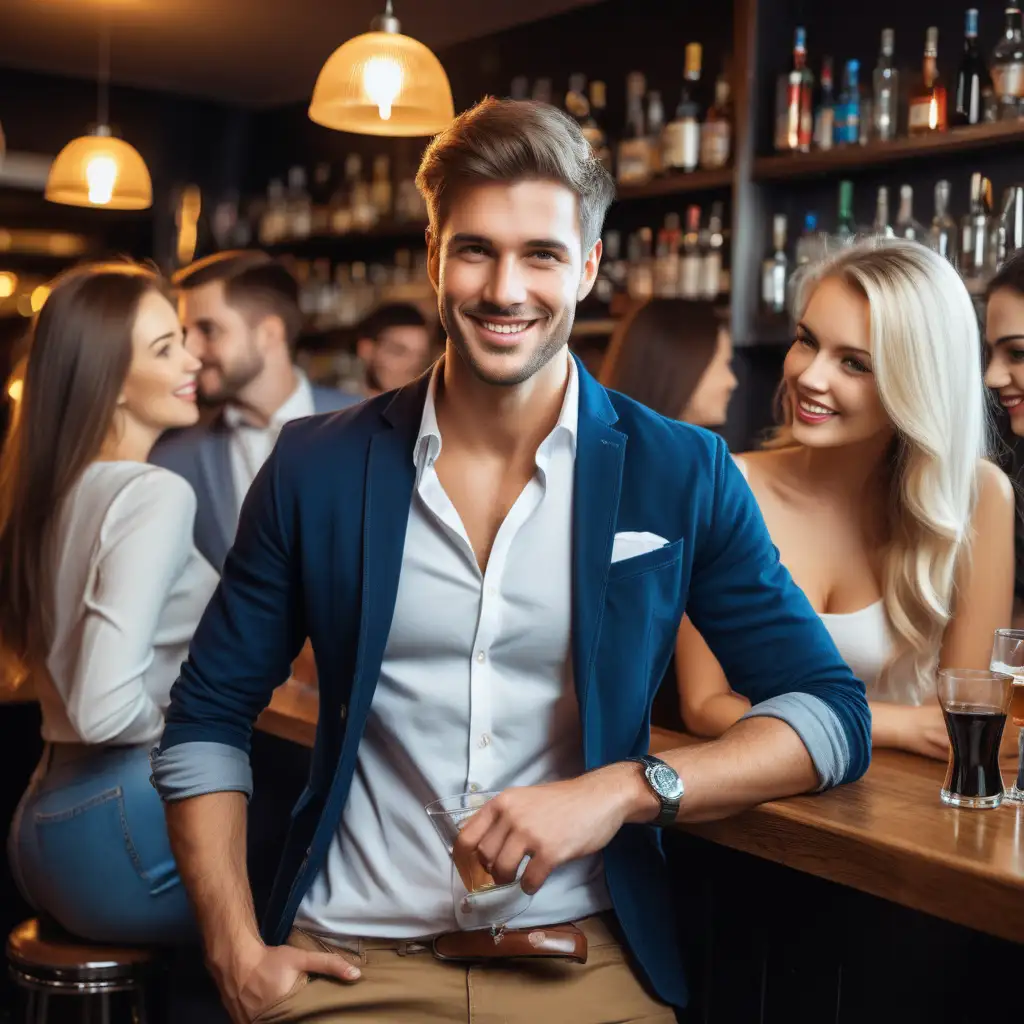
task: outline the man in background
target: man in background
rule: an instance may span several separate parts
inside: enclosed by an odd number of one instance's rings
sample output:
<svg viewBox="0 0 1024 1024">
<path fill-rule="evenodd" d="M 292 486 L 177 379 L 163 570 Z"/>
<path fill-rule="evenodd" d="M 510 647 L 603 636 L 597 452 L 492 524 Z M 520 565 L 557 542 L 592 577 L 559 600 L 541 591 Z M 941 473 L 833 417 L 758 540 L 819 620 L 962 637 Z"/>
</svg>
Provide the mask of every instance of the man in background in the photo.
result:
<svg viewBox="0 0 1024 1024">
<path fill-rule="evenodd" d="M 256 474 L 269 455 L 284 424 L 298 418 L 335 411 L 359 401 L 356 397 L 313 385 L 291 359 L 301 326 L 297 282 L 285 268 L 261 251 L 228 251 L 199 260 L 175 274 L 172 282 L 179 291 L 179 313 L 190 349 L 203 361 L 197 384 L 201 401 L 222 407 L 212 421 L 168 436 L 156 445 L 150 460 L 183 476 L 193 486 L 198 502 L 195 529 L 196 547 L 219 572 L 234 538 L 241 505 Z"/>
<path fill-rule="evenodd" d="M 430 329 L 425 318 L 416 307 L 410 304 L 393 303 L 381 306 L 366 318 L 360 326 L 356 352 L 366 369 L 364 396 L 371 397 L 404 386 L 424 372 L 433 360 L 434 352 Z"/>
</svg>

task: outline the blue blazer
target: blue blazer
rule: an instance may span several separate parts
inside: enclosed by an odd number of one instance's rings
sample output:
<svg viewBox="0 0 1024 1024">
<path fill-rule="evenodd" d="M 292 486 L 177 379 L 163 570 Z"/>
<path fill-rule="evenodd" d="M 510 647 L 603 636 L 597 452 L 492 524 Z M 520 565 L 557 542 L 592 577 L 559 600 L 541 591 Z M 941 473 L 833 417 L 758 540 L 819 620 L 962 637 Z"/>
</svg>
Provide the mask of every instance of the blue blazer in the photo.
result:
<svg viewBox="0 0 1024 1024">
<path fill-rule="evenodd" d="M 197 510 L 194 528 L 195 546 L 216 570 L 221 571 L 236 530 L 239 504 L 231 468 L 230 431 L 220 415 L 211 422 L 168 433 L 162 437 L 152 451 L 150 461 L 183 476 L 192 486 L 197 498 Z M 331 388 L 312 386 L 315 412 L 319 414 L 330 413 L 357 403 L 360 399 Z"/>
<path fill-rule="evenodd" d="M 427 376 L 405 388 L 333 415 L 289 423 L 247 497 L 234 547 L 174 689 L 159 755 L 190 742 L 226 744 L 247 752 L 254 721 L 288 671 L 307 634 L 312 639 L 319 675 L 320 709 L 309 783 L 298 802 L 263 927 L 268 943 L 284 942 L 299 904 L 321 867 L 342 816 L 392 621 L 415 474 L 413 454 L 427 387 Z M 736 688 L 755 703 L 786 692 L 812 693 L 832 708 L 842 725 L 849 754 L 846 782 L 865 772 L 870 756 L 870 718 L 863 687 L 845 666 L 820 620 L 779 562 L 752 495 L 720 437 L 667 419 L 623 396 L 605 390 L 580 366 L 580 398 L 574 497 L 572 660 L 581 718 L 585 767 L 590 770 L 648 750 L 651 703 L 668 664 L 682 615 L 688 611 Z M 687 995 L 659 832 L 651 826 L 625 826 L 606 848 L 603 865 L 615 911 L 641 969 L 662 999 L 685 1006 Z M 610 565 L 614 533 L 620 531 L 649 531 L 671 540 L 666 547 Z"/>
</svg>

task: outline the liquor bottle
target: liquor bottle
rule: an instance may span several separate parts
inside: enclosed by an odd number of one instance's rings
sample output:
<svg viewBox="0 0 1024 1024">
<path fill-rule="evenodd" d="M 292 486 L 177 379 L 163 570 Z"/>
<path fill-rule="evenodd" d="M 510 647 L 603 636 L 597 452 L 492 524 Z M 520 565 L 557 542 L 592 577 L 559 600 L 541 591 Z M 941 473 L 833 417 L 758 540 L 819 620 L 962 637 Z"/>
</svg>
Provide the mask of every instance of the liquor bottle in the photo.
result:
<svg viewBox="0 0 1024 1024">
<path fill-rule="evenodd" d="M 716 79 L 714 103 L 708 111 L 704 122 L 700 127 L 700 167 L 708 169 L 723 168 L 728 164 L 731 152 L 732 113 L 730 78 L 723 74 Z"/>
<path fill-rule="evenodd" d="M 371 201 L 376 214 L 377 220 L 386 220 L 392 216 L 392 184 L 390 172 L 390 157 L 386 154 L 379 154 L 374 158 L 371 191 Z"/>
<path fill-rule="evenodd" d="M 331 168 L 328 162 L 319 162 L 314 166 L 313 180 L 311 192 L 312 206 L 312 215 L 311 234 L 318 237 L 323 237 L 328 233 L 330 222 Z"/>
<path fill-rule="evenodd" d="M 920 135 L 947 129 L 947 98 L 946 89 L 940 78 L 937 67 L 938 30 L 935 26 L 927 28 L 921 86 L 911 94 L 909 105 L 908 131 L 910 135 Z"/>
<path fill-rule="evenodd" d="M 961 246 L 960 271 L 969 291 L 976 294 L 984 289 L 989 258 L 989 222 L 992 206 L 992 191 L 989 179 L 977 172 L 971 176 L 970 211 L 961 221 Z"/>
<path fill-rule="evenodd" d="M 991 80 L 985 63 L 980 53 L 978 41 L 978 9 L 970 8 L 966 13 L 964 52 L 957 72 L 954 107 L 951 120 L 954 125 L 974 125 L 982 122 L 985 118 L 986 92 L 991 92 Z"/>
<path fill-rule="evenodd" d="M 377 222 L 377 212 L 373 202 L 371 186 L 363 177 L 361 156 L 351 153 L 346 162 L 346 170 L 351 208 L 353 231 L 368 231 Z"/>
<path fill-rule="evenodd" d="M 722 290 L 724 237 L 723 222 L 723 205 L 719 200 L 713 203 L 707 230 L 707 242 L 702 251 L 700 295 L 703 299 L 712 300 L 718 297 Z"/>
<path fill-rule="evenodd" d="M 292 239 L 304 239 L 309 237 L 312 229 L 312 206 L 307 188 L 306 171 L 301 167 L 296 166 L 289 170 L 285 237 Z"/>
<path fill-rule="evenodd" d="M 649 152 L 650 175 L 659 175 L 663 171 L 662 158 L 663 135 L 665 126 L 664 109 L 660 92 L 652 89 L 648 94 L 647 121 L 647 141 Z"/>
<path fill-rule="evenodd" d="M 621 233 L 615 230 L 605 232 L 601 267 L 605 269 L 607 275 L 613 286 L 615 294 L 622 294 L 626 292 L 628 274 L 628 262 L 622 257 L 621 242 Z"/>
<path fill-rule="evenodd" d="M 908 184 L 903 184 L 900 189 L 900 205 L 894 230 L 896 237 L 914 241 L 923 241 L 926 233 L 924 227 L 913 218 L 913 188 Z"/>
<path fill-rule="evenodd" d="M 590 94 L 589 98 L 590 114 L 586 121 L 582 126 L 583 134 L 587 139 L 596 157 L 608 171 L 612 170 L 612 157 L 605 130 L 606 92 L 605 82 L 599 80 L 595 80 L 590 83 Z"/>
<path fill-rule="evenodd" d="M 810 210 L 805 215 L 803 232 L 796 242 L 795 251 L 795 264 L 797 268 L 804 266 L 816 261 L 823 253 L 823 240 L 817 228 L 817 214 Z"/>
<path fill-rule="evenodd" d="M 786 312 L 787 288 L 789 273 L 789 263 L 785 252 L 787 233 L 787 217 L 781 213 L 773 217 L 773 252 L 762 263 L 762 301 L 766 312 L 780 314 Z"/>
<path fill-rule="evenodd" d="M 283 240 L 287 232 L 287 208 L 283 183 L 280 179 L 273 179 L 268 183 L 266 205 L 259 223 L 259 236 L 260 244 L 266 246 L 272 245 Z"/>
<path fill-rule="evenodd" d="M 525 100 L 529 98 L 529 83 L 526 76 L 517 76 L 512 81 L 510 91 L 510 98 L 514 100 Z"/>
<path fill-rule="evenodd" d="M 550 78 L 544 77 L 540 77 L 534 83 L 531 98 L 537 102 L 541 102 L 550 104 L 552 101 L 552 82 Z"/>
<path fill-rule="evenodd" d="M 819 102 L 815 115 L 813 141 L 815 148 L 821 150 L 829 150 L 833 147 L 835 116 L 835 101 L 833 93 L 833 62 L 831 56 L 825 56 L 822 61 Z"/>
<path fill-rule="evenodd" d="M 680 247 L 682 236 L 679 214 L 672 212 L 665 216 L 664 224 L 658 235 L 654 276 L 655 295 L 664 298 L 675 298 L 678 294 L 680 279 Z"/>
<path fill-rule="evenodd" d="M 958 261 L 959 252 L 957 244 L 957 228 L 955 220 L 949 215 L 950 183 L 941 179 L 935 186 L 935 211 L 928 237 L 929 246 L 956 266 Z"/>
<path fill-rule="evenodd" d="M 859 60 L 851 59 L 846 62 L 843 88 L 835 111 L 834 138 L 836 145 L 854 145 L 860 142 L 860 119 L 861 111 L 859 81 Z"/>
<path fill-rule="evenodd" d="M 618 146 L 617 177 L 619 184 L 627 185 L 645 183 L 651 176 L 650 153 L 645 128 L 643 106 L 643 96 L 646 89 L 646 80 L 642 72 L 631 72 L 626 78 L 627 100 L 626 126 Z"/>
<path fill-rule="evenodd" d="M 588 118 L 590 113 L 589 101 L 586 94 L 586 76 L 581 73 L 574 73 L 569 76 L 568 87 L 565 99 L 565 109 L 568 114 L 575 119 L 582 129 Z"/>
<path fill-rule="evenodd" d="M 782 151 L 809 152 L 813 130 L 813 78 L 807 66 L 806 30 L 799 26 L 795 31 L 792 65 L 788 74 L 780 78 L 777 96 L 777 114 L 776 148 Z"/>
<path fill-rule="evenodd" d="M 627 289 L 630 299 L 641 300 L 653 297 L 652 240 L 651 228 L 645 227 L 630 237 L 628 248 L 629 265 L 627 279 Z"/>
<path fill-rule="evenodd" d="M 871 228 L 874 234 L 884 237 L 894 237 L 894 231 L 890 223 L 889 214 L 889 195 L 887 187 L 881 186 L 877 193 L 875 218 Z"/>
<path fill-rule="evenodd" d="M 697 92 L 701 75 L 702 49 L 700 43 L 689 43 L 685 50 L 684 80 L 681 95 L 673 119 L 664 129 L 661 157 L 663 169 L 667 171 L 674 170 L 689 172 L 696 169 L 700 160 L 701 136 L 701 113 Z"/>
<path fill-rule="evenodd" d="M 697 299 L 700 294 L 702 261 L 700 247 L 700 206 L 690 204 L 686 213 L 686 227 L 683 239 L 683 254 L 680 262 L 679 297 L 687 299 Z"/>
<path fill-rule="evenodd" d="M 852 241 L 857 234 L 857 230 L 853 215 L 853 182 L 848 180 L 842 180 L 839 185 L 838 216 L 837 221 L 836 236 L 841 243 L 845 244 Z"/>
<path fill-rule="evenodd" d="M 899 74 L 894 62 L 894 29 L 886 28 L 882 32 L 880 54 L 873 75 L 872 140 L 889 141 L 897 137 L 898 130 Z"/>
<path fill-rule="evenodd" d="M 1024 41 L 1022 37 L 1022 20 L 1021 9 L 1015 5 L 1005 8 L 1005 24 L 1003 36 L 993 52 L 991 69 L 998 119 L 1017 119 L 1021 110 L 1021 102 L 1024 97 Z"/>
</svg>

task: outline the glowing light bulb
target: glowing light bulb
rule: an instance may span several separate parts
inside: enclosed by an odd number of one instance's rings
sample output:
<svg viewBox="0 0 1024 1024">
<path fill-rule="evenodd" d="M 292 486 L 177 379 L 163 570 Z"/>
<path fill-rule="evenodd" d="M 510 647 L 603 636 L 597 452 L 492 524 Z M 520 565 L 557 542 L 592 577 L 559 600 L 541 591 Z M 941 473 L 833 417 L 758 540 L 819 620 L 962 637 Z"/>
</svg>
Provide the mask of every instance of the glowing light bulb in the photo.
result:
<svg viewBox="0 0 1024 1024">
<path fill-rule="evenodd" d="M 377 107 L 382 120 L 390 120 L 394 102 L 402 90 L 403 80 L 403 68 L 397 61 L 389 57 L 375 56 L 365 64 L 363 74 L 363 85 L 366 95 Z"/>
<path fill-rule="evenodd" d="M 97 154 L 90 159 L 85 168 L 85 175 L 88 188 L 88 197 L 90 202 L 97 205 L 106 205 L 111 201 L 119 170 L 117 161 L 108 154 Z"/>
<path fill-rule="evenodd" d="M 0 299 L 6 299 L 13 295 L 17 286 L 17 275 L 10 272 L 0 272 Z"/>
<path fill-rule="evenodd" d="M 22 396 L 23 390 L 23 381 L 19 378 L 15 378 L 8 384 L 8 395 L 13 402 L 19 402 Z"/>
<path fill-rule="evenodd" d="M 36 314 L 41 310 L 50 293 L 50 288 L 44 284 L 36 287 L 31 293 L 30 300 L 31 311 Z"/>
</svg>

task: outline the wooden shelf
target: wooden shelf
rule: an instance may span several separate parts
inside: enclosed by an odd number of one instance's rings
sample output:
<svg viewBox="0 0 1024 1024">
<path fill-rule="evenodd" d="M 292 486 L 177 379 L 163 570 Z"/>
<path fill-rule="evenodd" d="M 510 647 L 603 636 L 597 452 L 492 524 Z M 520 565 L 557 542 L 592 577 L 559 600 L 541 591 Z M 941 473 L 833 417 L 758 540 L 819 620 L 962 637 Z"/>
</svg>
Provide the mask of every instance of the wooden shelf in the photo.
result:
<svg viewBox="0 0 1024 1024">
<path fill-rule="evenodd" d="M 921 137 L 902 138 L 889 142 L 875 142 L 862 146 L 848 146 L 827 151 L 804 154 L 782 154 L 757 158 L 754 163 L 753 179 L 762 182 L 783 181 L 822 176 L 842 172 L 856 172 L 869 168 L 926 158 L 940 158 L 951 154 L 978 152 L 1024 142 L 1024 119 L 960 128 Z"/>
<path fill-rule="evenodd" d="M 602 319 L 576 320 L 573 325 L 572 336 L 576 338 L 603 336 L 612 334 L 619 320 L 611 318 L 600 318 Z"/>
<path fill-rule="evenodd" d="M 732 185 L 733 173 L 731 166 L 722 169 L 706 170 L 698 170 L 687 174 L 679 173 L 653 179 L 642 185 L 620 185 L 617 192 L 617 200 L 622 201 L 665 196 L 670 196 L 728 188 Z"/>
</svg>

